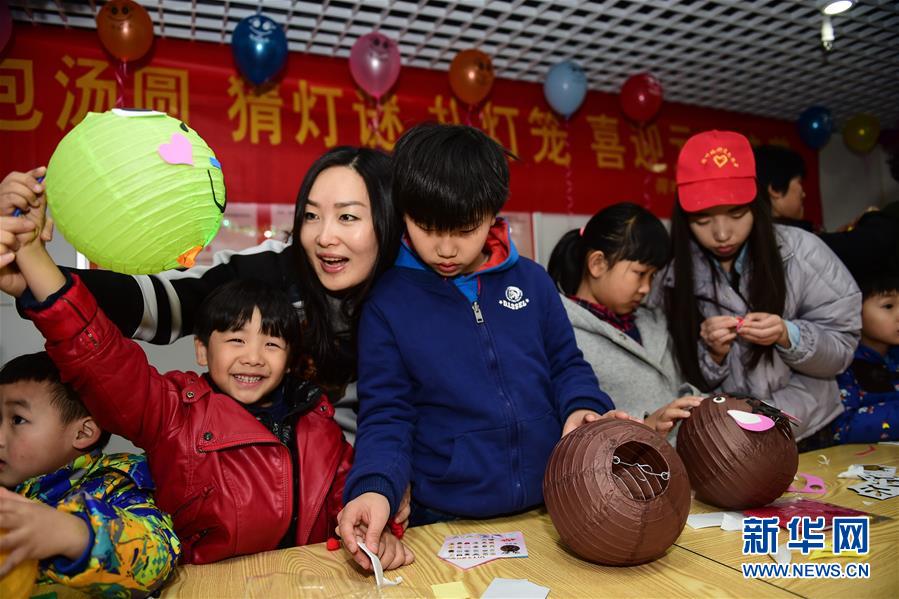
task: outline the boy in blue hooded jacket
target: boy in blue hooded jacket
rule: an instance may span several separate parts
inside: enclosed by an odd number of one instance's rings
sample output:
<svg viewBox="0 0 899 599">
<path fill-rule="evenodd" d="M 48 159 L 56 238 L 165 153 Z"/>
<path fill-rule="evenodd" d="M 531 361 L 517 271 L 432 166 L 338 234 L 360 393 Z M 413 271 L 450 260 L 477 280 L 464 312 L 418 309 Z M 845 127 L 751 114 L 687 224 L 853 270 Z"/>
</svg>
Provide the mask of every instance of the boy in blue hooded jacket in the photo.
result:
<svg viewBox="0 0 899 599">
<path fill-rule="evenodd" d="M 505 150 L 481 131 L 467 126 L 424 124 L 409 130 L 394 147 L 393 201 L 404 217 L 407 231 L 395 266 L 381 277 L 363 308 L 359 331 L 359 411 L 355 461 L 345 487 L 346 506 L 339 517 L 338 530 L 357 562 L 367 569 L 370 560 L 358 549 L 357 537 L 376 553 L 379 536 L 390 515 L 396 512 L 405 489 L 411 482 L 413 525 L 460 517 L 485 518 L 526 510 L 542 503 L 542 473 L 559 436 L 604 414 L 627 419 L 600 388 L 592 370 L 583 359 L 554 284 L 541 266 L 517 254 L 507 223 L 497 216 L 508 196 L 509 172 Z"/>
</svg>

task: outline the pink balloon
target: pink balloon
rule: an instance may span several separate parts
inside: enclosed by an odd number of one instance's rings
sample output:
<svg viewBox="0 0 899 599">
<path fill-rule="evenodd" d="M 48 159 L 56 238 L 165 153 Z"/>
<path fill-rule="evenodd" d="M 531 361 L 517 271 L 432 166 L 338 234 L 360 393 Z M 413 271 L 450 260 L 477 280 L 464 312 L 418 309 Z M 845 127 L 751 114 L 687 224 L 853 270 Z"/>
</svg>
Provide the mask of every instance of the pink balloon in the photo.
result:
<svg viewBox="0 0 899 599">
<path fill-rule="evenodd" d="M 375 32 L 360 37 L 351 48 L 350 57 L 350 69 L 355 82 L 367 93 L 377 99 L 384 95 L 395 83 L 399 74 L 401 63 L 401 59 L 396 42 L 382 34 Z"/>
<path fill-rule="evenodd" d="M 12 19 L 8 4 L 5 0 L 0 0 L 0 51 L 2 51 L 5 47 L 10 38 L 12 30 Z"/>
</svg>

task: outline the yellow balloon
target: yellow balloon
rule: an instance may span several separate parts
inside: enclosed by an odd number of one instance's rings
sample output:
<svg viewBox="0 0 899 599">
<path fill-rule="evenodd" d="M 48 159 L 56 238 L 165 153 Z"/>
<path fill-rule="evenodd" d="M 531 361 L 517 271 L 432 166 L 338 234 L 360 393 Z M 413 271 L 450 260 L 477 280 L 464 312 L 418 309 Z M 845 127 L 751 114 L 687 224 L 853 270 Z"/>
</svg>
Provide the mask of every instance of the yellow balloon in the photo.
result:
<svg viewBox="0 0 899 599">
<path fill-rule="evenodd" d="M 863 113 L 859 113 L 849 118 L 846 122 L 843 129 L 843 137 L 845 145 L 855 152 L 862 154 L 866 154 L 874 148 L 878 141 L 880 133 L 880 125 L 878 120 L 875 116 Z"/>
<path fill-rule="evenodd" d="M 0 580 L 0 598 L 7 599 L 23 599 L 29 597 L 34 586 L 38 575 L 38 562 L 35 560 L 26 560 L 18 565 L 10 572 Z M 0 552 L 0 565 L 4 562 L 8 554 L 5 552 Z M 0 529 L 0 539 L 5 534 L 6 530 Z"/>
</svg>

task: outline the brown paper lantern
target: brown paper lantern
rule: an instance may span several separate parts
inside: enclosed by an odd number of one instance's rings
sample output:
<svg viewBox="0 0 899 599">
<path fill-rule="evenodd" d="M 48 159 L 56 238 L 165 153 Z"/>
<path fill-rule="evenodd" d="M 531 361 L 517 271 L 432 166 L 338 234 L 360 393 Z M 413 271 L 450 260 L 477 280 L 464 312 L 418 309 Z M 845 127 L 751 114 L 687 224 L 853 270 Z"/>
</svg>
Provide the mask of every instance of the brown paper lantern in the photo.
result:
<svg viewBox="0 0 899 599">
<path fill-rule="evenodd" d="M 725 395 L 706 398 L 681 425 L 677 437 L 677 450 L 686 468 L 697 499 L 709 504 L 726 509 L 739 510 L 767 505 L 785 492 L 795 476 L 798 466 L 798 451 L 788 418 L 777 409 L 756 400 L 748 400 Z"/>
<path fill-rule="evenodd" d="M 563 542 L 580 557 L 599 564 L 619 566 L 635 565 L 657 559 L 674 543 L 685 525 L 691 502 L 688 476 L 680 458 L 664 438 L 642 424 L 623 420 L 602 420 L 584 425 L 562 438 L 553 451 L 546 469 L 543 484 L 544 497 L 551 519 Z"/>
</svg>

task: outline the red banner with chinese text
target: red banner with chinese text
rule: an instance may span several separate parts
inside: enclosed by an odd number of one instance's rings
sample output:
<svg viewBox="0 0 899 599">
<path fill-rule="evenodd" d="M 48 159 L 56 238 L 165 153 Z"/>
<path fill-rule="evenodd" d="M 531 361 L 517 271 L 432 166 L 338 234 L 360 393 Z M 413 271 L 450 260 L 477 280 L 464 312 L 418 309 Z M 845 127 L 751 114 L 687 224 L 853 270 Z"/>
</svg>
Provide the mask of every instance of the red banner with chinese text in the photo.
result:
<svg viewBox="0 0 899 599">
<path fill-rule="evenodd" d="M 425 119 L 478 125 L 521 159 L 511 164 L 512 182 L 508 211 L 591 214 L 603 206 L 622 201 L 634 201 L 667 218 L 674 200 L 674 169 L 679 148 L 691 133 L 713 128 L 735 130 L 748 135 L 753 143 L 784 144 L 800 152 L 806 161 L 806 217 L 820 223 L 817 153 L 802 146 L 792 122 L 666 102 L 655 122 L 641 129 L 623 118 L 616 95 L 590 91 L 582 107 L 568 123 L 549 109 L 539 84 L 497 79 L 487 104 L 475 112 L 453 99 L 446 72 L 403 67 L 394 94 L 377 107 L 364 99 L 353 84 L 346 59 L 291 53 L 284 74 L 277 85 L 258 96 L 236 73 L 229 45 L 157 38 L 151 54 L 125 71 L 102 50 L 94 31 L 15 23 L 13 37 L 0 59 L 0 164 L 4 173 L 47 163 L 58 141 L 89 111 L 107 111 L 122 95 L 123 105 L 162 110 L 186 122 L 203 136 L 222 162 L 230 202 L 293 203 L 305 169 L 328 148 L 343 144 L 390 148 L 404 130 Z"/>
</svg>

